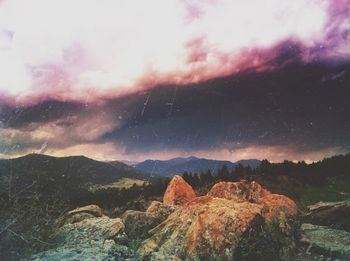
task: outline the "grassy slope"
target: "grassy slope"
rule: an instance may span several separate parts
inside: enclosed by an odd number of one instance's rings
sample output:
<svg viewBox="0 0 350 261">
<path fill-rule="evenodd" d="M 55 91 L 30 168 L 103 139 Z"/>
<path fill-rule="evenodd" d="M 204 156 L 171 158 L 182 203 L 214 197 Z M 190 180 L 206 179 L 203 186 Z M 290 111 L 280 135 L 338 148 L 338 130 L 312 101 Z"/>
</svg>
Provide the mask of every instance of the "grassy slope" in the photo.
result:
<svg viewBox="0 0 350 261">
<path fill-rule="evenodd" d="M 138 186 L 142 186 L 145 184 L 147 184 L 147 181 L 138 179 L 124 178 L 112 183 L 103 185 L 98 184 L 92 185 L 89 187 L 89 191 L 94 192 L 98 190 L 109 189 L 126 189 L 130 188 L 135 185 Z"/>
</svg>

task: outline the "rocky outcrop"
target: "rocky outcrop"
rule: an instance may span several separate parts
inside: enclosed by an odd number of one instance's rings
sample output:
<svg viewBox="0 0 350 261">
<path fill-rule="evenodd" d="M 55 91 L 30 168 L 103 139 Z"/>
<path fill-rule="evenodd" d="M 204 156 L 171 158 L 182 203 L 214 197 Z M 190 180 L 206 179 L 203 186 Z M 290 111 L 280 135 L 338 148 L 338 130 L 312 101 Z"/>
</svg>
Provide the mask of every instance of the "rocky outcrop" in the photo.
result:
<svg viewBox="0 0 350 261">
<path fill-rule="evenodd" d="M 240 260 L 244 246 L 240 245 L 248 238 L 253 238 L 261 232 L 261 228 L 276 219 L 297 215 L 297 208 L 294 202 L 285 196 L 273 194 L 264 189 L 256 182 L 240 181 L 242 182 L 221 182 L 215 185 L 206 196 L 198 197 L 191 200 L 187 199 L 187 203 L 183 202 L 181 206 L 162 223 L 150 231 L 151 237 L 143 242 L 137 253 L 142 257 L 153 260 L 171 259 L 188 260 Z M 286 233 L 282 236 L 292 237 L 285 242 L 294 242 L 293 233 Z M 286 222 L 281 222 L 282 227 L 277 228 L 283 234 L 283 229 L 287 229 Z M 288 260 L 288 254 L 284 252 L 279 258 Z M 181 183 L 181 187 L 189 187 L 184 185 L 184 179 L 175 183 Z M 292 249 L 292 243 L 287 247 Z M 173 186 L 172 181 L 169 186 Z"/>
<path fill-rule="evenodd" d="M 320 202 L 316 204 L 308 206 L 308 212 L 303 215 L 303 221 L 307 223 L 311 223 L 317 225 L 327 226 L 331 226 L 334 228 L 343 229 L 350 232 L 350 223 L 349 219 L 350 215 L 350 200 L 346 201 L 334 202 Z"/>
<path fill-rule="evenodd" d="M 330 202 L 319 202 L 313 205 L 307 206 L 307 212 L 301 216 L 301 221 L 306 222 L 300 226 L 300 241 L 303 251 L 299 251 L 301 256 L 300 260 L 305 260 L 306 258 L 315 257 L 313 260 L 319 260 L 323 259 L 330 260 L 350 260 L 350 222 L 349 218 L 350 212 L 350 201 Z"/>
<path fill-rule="evenodd" d="M 119 245 L 114 242 L 123 235 L 124 225 L 120 218 L 113 219 L 106 217 L 100 217 L 98 218 L 89 218 L 82 221 L 71 224 L 67 224 L 60 228 L 52 237 L 50 244 L 55 247 L 52 249 L 32 256 L 29 260 L 36 261 L 47 260 L 56 261 L 65 260 L 69 261 L 78 260 L 94 260 L 98 261 L 113 260 L 136 260 L 131 251 L 125 246 Z"/>
<path fill-rule="evenodd" d="M 122 219 L 126 227 L 126 233 L 128 237 L 134 239 L 139 238 L 143 238 L 147 237 L 148 233 L 149 230 L 156 225 L 154 218 L 150 216 L 145 212 L 130 210 L 128 210 L 123 214 Z"/>
<path fill-rule="evenodd" d="M 294 201 L 283 195 L 273 194 L 268 191 L 255 181 L 249 182 L 245 180 L 241 180 L 240 182 L 220 182 L 213 186 L 213 188 L 208 192 L 208 196 L 216 197 L 231 200 L 235 202 L 249 202 L 261 205 L 263 207 L 262 214 L 266 221 L 270 221 L 274 218 L 278 217 L 282 214 L 288 217 L 296 216 L 298 214 L 298 210 L 297 206 Z"/>
<path fill-rule="evenodd" d="M 153 201 L 149 207 L 145 212 L 130 210 L 128 210 L 123 214 L 122 219 L 125 225 L 125 231 L 129 238 L 140 238 L 138 239 L 144 238 L 148 236 L 148 231 L 163 221 L 175 210 L 176 206 L 167 205 L 157 201 Z"/>
<path fill-rule="evenodd" d="M 262 208 L 261 206 L 247 202 L 242 202 L 238 203 L 224 199 L 205 196 L 195 199 L 169 216 L 167 220 L 149 232 L 152 234 L 151 238 L 145 241 L 138 251 L 141 256 L 150 256 L 154 258 L 160 255 L 163 256 L 170 254 L 184 260 L 201 260 L 207 258 L 206 260 L 233 259 L 235 246 L 237 246 L 242 235 L 249 232 L 255 226 L 262 225 L 262 220 L 260 215 Z"/>
<path fill-rule="evenodd" d="M 307 245 L 307 252 L 316 252 L 320 253 L 334 257 L 346 258 L 346 260 L 350 260 L 350 233 L 342 230 L 334 229 L 324 226 L 320 226 L 309 224 L 302 224 L 300 229 L 301 231 L 301 235 L 300 242 Z"/>
<path fill-rule="evenodd" d="M 68 212 L 67 213 L 68 216 L 77 215 L 75 214 L 83 213 L 87 213 L 92 215 L 96 217 L 102 217 L 103 213 L 102 214 L 102 210 L 99 206 L 95 205 L 89 205 L 82 207 L 72 210 Z"/>
<path fill-rule="evenodd" d="M 296 216 L 298 213 L 298 208 L 295 202 L 289 198 L 283 195 L 275 194 L 267 194 L 261 198 L 259 202 L 263 207 L 262 214 L 265 220 L 265 221 L 269 222 L 273 220 L 273 219 L 281 216 L 292 217 Z"/>
<path fill-rule="evenodd" d="M 89 205 L 82 207 L 69 211 L 61 218 L 55 223 L 59 227 L 65 224 L 70 224 L 82 221 L 83 220 L 90 218 L 101 217 L 103 216 L 102 210 L 99 206 L 95 205 Z"/>
<path fill-rule="evenodd" d="M 246 202 L 259 203 L 260 199 L 264 196 L 272 193 L 262 188 L 261 185 L 255 182 L 249 182 L 245 180 L 241 180 L 240 182 L 220 182 L 214 185 L 208 193 L 208 197 L 209 196 L 228 199 L 237 202 Z"/>
<path fill-rule="evenodd" d="M 174 176 L 167 188 L 163 199 L 164 204 L 173 205 L 182 205 L 190 201 L 196 197 L 196 195 L 193 189 L 182 177 L 178 176 Z"/>
<path fill-rule="evenodd" d="M 245 181 L 237 182 L 221 182 L 215 185 L 206 196 L 196 197 L 192 187 L 179 176 L 175 176 L 170 183 L 165 193 L 163 202 L 153 201 L 145 212 L 129 210 L 123 214 L 121 219 L 117 218 L 113 219 L 103 215 L 101 209 L 97 206 L 92 205 L 70 211 L 65 216 L 61 226 L 53 237 L 54 249 L 33 256 L 31 260 L 170 260 L 289 260 L 294 246 L 294 234 L 286 219 L 297 214 L 297 209 L 295 203 L 285 196 L 272 194 L 257 183 Z M 139 248 L 137 245 L 144 239 Z"/>
</svg>

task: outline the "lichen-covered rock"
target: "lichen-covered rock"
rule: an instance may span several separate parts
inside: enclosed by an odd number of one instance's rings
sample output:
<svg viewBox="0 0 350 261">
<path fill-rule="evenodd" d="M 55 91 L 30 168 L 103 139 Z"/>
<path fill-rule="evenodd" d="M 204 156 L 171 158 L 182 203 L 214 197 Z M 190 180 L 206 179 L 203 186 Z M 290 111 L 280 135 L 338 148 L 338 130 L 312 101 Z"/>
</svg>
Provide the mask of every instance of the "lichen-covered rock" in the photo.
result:
<svg viewBox="0 0 350 261">
<path fill-rule="evenodd" d="M 78 243 L 83 241 L 115 239 L 113 238 L 124 232 L 124 225 L 121 219 L 119 218 L 112 219 L 107 217 L 102 217 L 100 218 L 95 218 L 87 219 L 77 223 L 71 224 L 67 224 L 62 227 L 58 230 L 54 236 L 55 241 L 62 242 L 68 242 L 72 244 Z"/>
<path fill-rule="evenodd" d="M 307 251 L 322 253 L 343 258 L 346 258 L 346 260 L 350 260 L 350 233 L 343 230 L 335 229 L 330 228 L 325 226 L 320 226 L 309 224 L 302 224 L 300 229 L 301 231 L 301 235 L 300 242 L 307 245 Z"/>
<path fill-rule="evenodd" d="M 50 260 L 54 261 L 63 260 L 71 261 L 76 260 L 94 260 L 98 261 L 111 260 L 136 260 L 131 250 L 124 246 L 118 245 L 114 241 L 123 234 L 124 226 L 120 218 L 112 219 L 105 217 L 94 217 L 76 223 L 63 225 L 52 237 L 51 242 L 54 248 L 33 256 L 28 259 L 37 261 L 42 260 Z"/>
<path fill-rule="evenodd" d="M 139 256 L 153 260 L 234 260 L 242 260 L 239 258 L 248 257 L 258 261 L 262 258 L 270 258 L 270 260 L 289 260 L 291 251 L 295 246 L 293 229 L 288 223 L 287 217 L 295 216 L 298 212 L 296 204 L 290 199 L 282 195 L 272 194 L 257 183 L 243 180 L 239 182 L 221 182 L 216 184 L 206 196 L 194 197 L 192 192 L 190 197 L 182 196 L 187 193 L 179 193 L 181 187 L 187 187 L 182 179 L 176 178 L 169 185 L 166 194 L 172 192 L 171 196 L 167 195 L 171 200 L 164 200 L 164 202 L 181 205 L 162 223 L 149 231 L 150 237 L 142 243 L 138 251 Z M 248 245 L 262 246 L 263 250 L 253 249 Z M 279 248 L 275 251 L 264 251 L 276 248 Z M 263 257 L 268 252 L 271 256 Z M 264 240 L 269 241 L 265 244 Z M 269 230 L 268 234 L 264 233 Z"/>
<path fill-rule="evenodd" d="M 164 202 L 153 201 L 145 212 L 129 210 L 124 213 L 121 219 L 113 219 L 103 216 L 101 209 L 92 205 L 70 211 L 65 216 L 64 225 L 60 227 L 54 237 L 55 248 L 33 256 L 31 260 L 136 260 L 133 251 L 137 249 L 140 260 L 166 260 L 170 261 L 191 260 L 267 260 L 275 261 L 290 260 L 290 250 L 295 247 L 293 228 L 289 226 L 287 218 L 297 214 L 297 207 L 292 200 L 282 195 L 273 194 L 261 187 L 258 183 L 245 181 L 237 182 L 221 182 L 215 185 L 206 196 L 197 197 L 191 186 L 184 181 L 180 176 L 175 176 L 169 185 L 164 196 Z"/>
<path fill-rule="evenodd" d="M 164 203 L 170 205 L 182 205 L 190 201 L 196 197 L 196 195 L 193 189 L 182 177 L 178 176 L 174 176 L 168 186 L 164 195 L 163 202 Z"/>
<path fill-rule="evenodd" d="M 98 241 L 83 242 L 73 245 L 66 244 L 50 250 L 37 254 L 26 260 L 31 261 L 76 261 L 80 260 L 89 261 L 114 261 L 118 260 L 122 261 L 135 261 L 139 260 L 133 254 L 128 247 L 114 244 L 116 243 L 112 240 L 96 240 Z"/>
<path fill-rule="evenodd" d="M 148 231 L 163 221 L 175 210 L 176 206 L 167 205 L 157 201 L 153 201 L 146 211 L 147 212 L 136 211 L 132 210 L 128 210 L 123 214 L 122 219 L 125 225 L 125 231 L 129 238 L 133 239 L 136 238 L 144 238 L 148 236 Z"/>
<path fill-rule="evenodd" d="M 263 206 L 263 215 L 266 221 L 269 222 L 274 218 L 278 217 L 282 214 L 287 217 L 292 217 L 298 215 L 298 210 L 297 206 L 294 201 L 283 195 L 276 194 L 272 194 L 255 181 L 249 182 L 245 180 L 242 180 L 238 182 L 220 182 L 214 185 L 207 195 L 209 196 L 227 199 L 236 202 L 249 202 L 261 205 Z"/>
<path fill-rule="evenodd" d="M 168 205 L 158 201 L 152 201 L 149 207 L 147 208 L 146 213 L 147 213 L 155 218 L 159 223 L 167 218 L 171 213 L 175 211 L 177 207 L 172 205 Z"/>
<path fill-rule="evenodd" d="M 303 221 L 309 223 L 315 224 L 316 225 L 331 226 L 335 228 L 343 229 L 350 232 L 350 200 L 345 201 L 335 202 L 320 202 L 316 204 L 308 206 L 308 212 L 303 215 Z"/>
<path fill-rule="evenodd" d="M 259 184 L 255 182 L 249 182 L 245 180 L 242 180 L 238 182 L 220 182 L 214 185 L 207 195 L 209 196 L 228 199 L 237 202 L 246 202 L 246 201 L 254 203 L 258 203 L 263 196 L 270 194 L 270 192 L 266 190 Z"/>
<path fill-rule="evenodd" d="M 102 217 L 103 215 L 102 210 L 99 206 L 95 205 L 88 205 L 83 207 L 82 207 L 69 211 L 61 218 L 57 220 L 56 225 L 57 226 L 59 227 L 65 224 L 71 224 L 76 223 L 82 221 L 86 219 L 97 217 Z"/>
<path fill-rule="evenodd" d="M 264 219 L 268 222 L 282 215 L 288 217 L 292 217 L 297 215 L 298 214 L 298 210 L 297 206 L 295 202 L 289 198 L 283 195 L 275 194 L 267 194 L 260 199 L 259 204 L 263 204 L 263 212 L 262 212 Z"/>
<path fill-rule="evenodd" d="M 59 227 L 65 224 L 71 224 L 75 223 L 80 222 L 86 219 L 95 218 L 95 216 L 91 214 L 87 213 L 80 212 L 82 213 L 77 213 L 73 215 L 65 216 L 57 221 L 56 224 Z"/>
<path fill-rule="evenodd" d="M 148 257 L 155 261 L 158 256 L 170 256 L 178 258 L 182 260 L 232 260 L 236 246 L 245 234 L 256 226 L 261 225 L 263 221 L 261 215 L 262 206 L 246 202 L 235 202 L 230 200 L 206 196 L 195 199 L 177 210 L 168 217 L 168 219 L 149 232 L 153 235 L 144 242 L 137 252 L 143 257 Z"/>
<path fill-rule="evenodd" d="M 88 205 L 83 207 L 82 207 L 72 210 L 68 212 L 67 211 L 67 215 L 73 215 L 79 213 L 88 213 L 96 217 L 101 217 L 103 215 L 102 210 L 99 206 L 95 205 Z"/>
<path fill-rule="evenodd" d="M 125 231 L 128 236 L 128 238 L 132 239 L 139 238 L 145 238 L 148 234 L 148 230 L 155 226 L 155 219 L 151 216 L 146 213 L 141 211 L 128 210 L 123 214 L 122 219 L 125 225 Z"/>
</svg>

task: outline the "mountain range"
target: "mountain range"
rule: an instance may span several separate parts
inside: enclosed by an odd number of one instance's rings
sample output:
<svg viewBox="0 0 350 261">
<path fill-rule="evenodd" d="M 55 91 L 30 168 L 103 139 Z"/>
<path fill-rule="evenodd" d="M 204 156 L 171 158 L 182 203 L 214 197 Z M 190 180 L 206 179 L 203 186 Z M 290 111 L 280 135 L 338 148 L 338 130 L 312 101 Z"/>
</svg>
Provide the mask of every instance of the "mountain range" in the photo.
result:
<svg viewBox="0 0 350 261">
<path fill-rule="evenodd" d="M 194 172 L 196 173 L 205 172 L 208 170 L 214 172 L 221 168 L 225 165 L 229 170 L 233 170 L 240 164 L 244 166 L 249 166 L 252 168 L 256 168 L 260 163 L 260 161 L 256 159 L 241 160 L 236 162 L 215 160 L 194 157 L 194 156 L 184 158 L 180 157 L 167 160 L 148 160 L 132 165 L 137 169 L 146 173 L 155 174 L 163 176 L 171 176 L 177 174 L 181 174 L 186 171 L 187 172 Z"/>
<path fill-rule="evenodd" d="M 235 162 L 204 159 L 194 157 L 182 158 L 176 158 L 164 161 L 158 160 L 149 160 L 129 166 L 121 161 L 106 162 L 98 161 L 83 156 L 55 157 L 39 154 L 29 154 L 22 157 L 11 159 L 0 159 L 0 193 L 19 192 L 23 190 L 27 191 L 28 187 L 32 189 L 36 188 L 41 191 L 49 193 L 52 191 L 76 191 L 80 189 L 85 189 L 91 185 L 101 184 L 100 185 L 113 183 L 123 178 L 144 179 L 148 178 L 149 174 L 166 177 L 185 172 L 204 172 L 208 170 L 215 171 L 225 165 L 231 170 L 235 168 L 238 164 L 254 168 L 261 162 L 258 160 L 243 160 Z"/>
<path fill-rule="evenodd" d="M 112 163 L 97 161 L 83 156 L 55 157 L 38 154 L 29 154 L 22 157 L 11 159 L 0 159 L 0 193 L 8 193 L 16 191 L 19 192 L 23 190 L 27 191 L 29 188 L 33 188 L 50 193 L 53 191 L 76 191 L 79 189 L 84 189 L 92 184 L 109 184 L 117 181 L 125 177 L 129 178 L 146 179 L 146 175 L 138 170 L 121 162 L 116 161 Z"/>
</svg>

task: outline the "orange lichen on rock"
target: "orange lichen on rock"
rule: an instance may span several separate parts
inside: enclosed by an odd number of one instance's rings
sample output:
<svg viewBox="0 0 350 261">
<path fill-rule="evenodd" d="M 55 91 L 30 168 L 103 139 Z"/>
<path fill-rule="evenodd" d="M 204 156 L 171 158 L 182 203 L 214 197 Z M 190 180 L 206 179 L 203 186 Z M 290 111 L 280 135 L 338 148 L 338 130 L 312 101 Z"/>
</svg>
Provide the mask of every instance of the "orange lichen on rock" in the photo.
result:
<svg viewBox="0 0 350 261">
<path fill-rule="evenodd" d="M 220 256 L 225 257 L 225 261 L 233 259 L 234 250 L 245 232 L 264 222 L 261 216 L 262 205 L 245 202 L 235 202 L 231 200 L 207 196 L 203 196 L 195 199 L 179 208 L 167 218 L 168 219 L 150 231 L 151 238 L 143 242 L 139 250 L 140 256 L 147 256 L 151 254 L 150 248 L 153 252 L 154 247 L 149 247 L 157 245 L 157 250 L 166 253 L 174 253 L 178 255 L 185 252 L 195 260 L 199 260 L 205 257 L 209 260 L 216 260 Z"/>
<path fill-rule="evenodd" d="M 214 185 L 207 195 L 214 197 L 223 198 L 237 202 L 243 202 L 247 201 L 261 205 L 263 208 L 263 216 L 267 222 L 271 221 L 274 218 L 279 216 L 283 213 L 286 217 L 290 217 L 294 216 L 298 214 L 297 206 L 294 201 L 287 197 L 283 195 L 276 194 L 272 194 L 255 181 L 249 182 L 245 180 L 241 180 L 240 182 L 220 182 Z"/>
<path fill-rule="evenodd" d="M 190 201 L 196 197 L 196 195 L 193 189 L 182 177 L 178 176 L 174 176 L 167 188 L 163 198 L 163 202 L 166 204 L 173 205 L 182 205 Z"/>
<path fill-rule="evenodd" d="M 220 182 L 214 185 L 208 193 L 208 197 L 209 196 L 228 199 L 237 202 L 243 202 L 247 201 L 249 202 L 258 203 L 261 197 L 270 194 L 270 192 L 264 189 L 261 185 L 256 182 L 249 182 L 245 180 L 242 180 L 238 182 Z"/>
<path fill-rule="evenodd" d="M 296 215 L 298 211 L 295 202 L 283 195 L 272 194 L 256 182 L 249 182 L 245 180 L 238 182 L 220 182 L 213 186 L 207 195 L 199 197 L 196 196 L 191 186 L 184 181 L 181 177 L 175 176 L 170 183 L 164 195 L 164 203 L 172 205 L 181 205 L 165 220 L 157 226 L 149 231 L 151 237 L 144 241 L 138 251 L 138 255 L 155 260 L 181 260 L 185 256 L 191 256 L 191 260 L 233 260 L 240 243 L 244 238 L 252 236 L 263 226 L 280 216 L 288 217 Z"/>
<path fill-rule="evenodd" d="M 287 217 L 292 217 L 297 215 L 298 214 L 298 210 L 297 206 L 295 202 L 289 198 L 283 195 L 275 194 L 270 194 L 261 198 L 260 204 L 263 205 L 263 212 L 262 212 L 264 219 L 268 222 L 279 216 L 284 215 Z"/>
<path fill-rule="evenodd" d="M 247 202 L 237 203 L 218 198 L 213 198 L 204 205 L 200 203 L 191 205 L 187 211 L 180 214 L 184 220 L 192 219 L 194 214 L 196 215 L 186 233 L 184 239 L 184 246 L 188 254 L 195 256 L 199 256 L 205 254 L 214 258 L 215 254 L 219 255 L 226 249 L 230 249 L 238 243 L 244 232 L 250 229 L 257 224 L 254 220 L 259 219 L 261 211 L 261 207 Z M 231 257 L 229 253 L 226 254 Z"/>
</svg>

